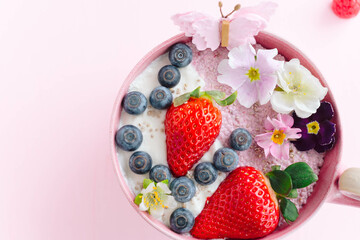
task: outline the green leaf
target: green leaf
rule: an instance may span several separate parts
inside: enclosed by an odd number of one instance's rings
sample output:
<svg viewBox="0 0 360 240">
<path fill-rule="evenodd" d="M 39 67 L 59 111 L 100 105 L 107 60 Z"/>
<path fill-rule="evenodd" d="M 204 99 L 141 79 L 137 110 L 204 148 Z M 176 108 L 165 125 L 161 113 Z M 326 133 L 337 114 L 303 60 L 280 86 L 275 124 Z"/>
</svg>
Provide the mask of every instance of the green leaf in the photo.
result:
<svg viewBox="0 0 360 240">
<path fill-rule="evenodd" d="M 318 180 L 318 176 L 314 173 L 312 169 L 307 163 L 303 162 L 297 162 L 287 167 L 285 170 L 291 177 L 293 185 L 293 188 L 303 188 Z"/>
<path fill-rule="evenodd" d="M 282 214 L 285 219 L 285 220 L 293 222 L 296 220 L 299 214 L 298 215 L 298 211 L 294 203 L 289 200 L 285 198 L 282 198 L 280 201 L 280 209 Z"/>
<path fill-rule="evenodd" d="M 270 181 L 270 183 L 274 191 L 279 194 L 285 196 L 289 194 L 292 189 L 292 182 L 291 178 L 289 174 L 283 171 L 279 170 L 274 170 L 266 174 Z"/>
<path fill-rule="evenodd" d="M 182 95 L 181 95 L 178 97 L 174 99 L 174 107 L 180 106 L 181 105 L 188 101 L 190 98 L 191 93 L 190 95 L 190 93 L 186 93 Z"/>
<path fill-rule="evenodd" d="M 279 165 L 275 165 L 270 168 L 273 170 L 280 170 L 281 168 L 281 166 Z"/>
<path fill-rule="evenodd" d="M 134 201 L 134 202 L 136 205 L 140 205 L 142 201 L 142 196 L 144 195 L 140 193 L 140 194 L 137 195 Z"/>
<path fill-rule="evenodd" d="M 199 98 L 200 96 L 200 87 L 197 88 L 190 93 L 190 97 Z"/>
<path fill-rule="evenodd" d="M 163 183 L 167 185 L 169 184 L 169 180 L 167 179 L 164 180 L 160 182 Z"/>
<path fill-rule="evenodd" d="M 298 197 L 298 193 L 297 189 L 292 189 L 288 195 L 287 196 L 287 197 L 292 198 L 297 198 Z"/>
<path fill-rule="evenodd" d="M 215 98 L 214 99 L 217 104 L 221 106 L 227 106 L 233 104 L 236 99 L 237 95 L 237 91 L 235 91 L 235 92 L 225 99 L 224 100 L 220 100 Z"/>
<path fill-rule="evenodd" d="M 144 179 L 143 184 L 143 188 L 145 189 L 153 182 L 155 182 L 150 179 Z"/>
<path fill-rule="evenodd" d="M 214 99 L 216 99 L 220 100 L 225 98 L 226 96 L 227 95 L 223 92 L 219 91 L 212 90 L 214 91 L 205 91 L 204 93 L 208 95 Z"/>
</svg>

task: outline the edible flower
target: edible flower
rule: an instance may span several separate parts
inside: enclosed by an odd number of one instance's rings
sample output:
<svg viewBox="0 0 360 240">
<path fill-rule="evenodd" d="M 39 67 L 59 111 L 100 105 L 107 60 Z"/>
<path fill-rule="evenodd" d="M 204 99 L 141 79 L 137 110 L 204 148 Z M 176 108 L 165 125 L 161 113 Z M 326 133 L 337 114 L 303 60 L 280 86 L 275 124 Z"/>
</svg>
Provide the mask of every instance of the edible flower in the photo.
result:
<svg viewBox="0 0 360 240">
<path fill-rule="evenodd" d="M 238 95 L 237 99 L 241 105 L 249 108 L 258 101 L 262 105 L 267 103 L 270 99 L 277 82 L 276 71 L 282 67 L 283 63 L 284 62 L 273 59 L 278 53 L 277 49 L 266 50 L 264 49 L 260 49 L 256 52 L 254 48 L 249 44 L 245 45 L 242 45 L 231 50 L 228 55 L 229 59 L 225 59 L 221 61 L 218 67 L 218 71 L 220 74 L 218 77 L 218 81 L 229 86 L 238 91 Z"/>
<path fill-rule="evenodd" d="M 297 116 L 301 118 L 307 118 L 317 110 L 320 105 L 320 101 L 324 98 L 327 93 L 328 89 L 322 86 L 319 80 L 312 75 L 310 71 L 300 64 L 299 59 L 293 59 L 284 64 L 284 68 L 280 71 L 278 71 L 278 86 L 279 91 L 275 91 L 271 98 L 272 107 L 277 113 L 288 114 L 292 111 L 295 110 Z"/>
<path fill-rule="evenodd" d="M 223 14 L 222 9 L 222 3 L 219 2 L 221 17 L 217 18 L 210 15 L 195 11 L 177 14 L 172 17 L 174 24 L 179 26 L 181 31 L 185 32 L 186 36 L 192 37 L 192 42 L 196 47 L 200 51 L 210 48 L 213 52 L 220 46 L 229 48 L 229 50 L 240 45 L 249 43 L 254 44 L 256 43 L 255 36 L 268 25 L 270 18 L 275 12 L 278 4 L 271 2 L 264 2 L 255 6 L 245 7 L 241 7 L 240 4 L 235 5 L 233 11 L 228 14 Z"/>
<path fill-rule="evenodd" d="M 254 139 L 259 146 L 263 148 L 266 158 L 270 154 L 277 159 L 282 160 L 289 160 L 289 148 L 290 144 L 289 140 L 294 139 L 298 139 L 302 135 L 298 133 L 302 130 L 299 128 L 292 128 L 294 123 L 294 119 L 290 115 L 278 114 L 277 119 L 271 119 L 268 117 L 265 121 L 264 127 L 269 132 L 257 135 Z"/>
<path fill-rule="evenodd" d="M 143 189 L 140 194 L 138 194 L 134 200 L 135 204 L 139 205 L 139 209 L 142 211 L 147 211 L 154 217 L 158 219 L 163 215 L 165 209 L 174 207 L 176 204 L 174 197 L 170 195 L 171 192 L 168 186 L 168 179 L 161 182 L 157 183 L 149 179 L 144 179 L 143 184 Z"/>
<path fill-rule="evenodd" d="M 300 151 L 306 151 L 311 149 L 315 149 L 318 153 L 324 152 L 330 149 L 334 146 L 335 140 L 336 124 L 329 121 L 334 115 L 334 111 L 331 103 L 327 102 L 322 102 L 320 106 L 317 110 L 315 114 L 313 114 L 309 117 L 304 119 L 298 117 L 295 113 L 293 114 L 294 122 L 294 127 L 302 129 L 301 138 L 293 142 L 296 148 Z"/>
</svg>

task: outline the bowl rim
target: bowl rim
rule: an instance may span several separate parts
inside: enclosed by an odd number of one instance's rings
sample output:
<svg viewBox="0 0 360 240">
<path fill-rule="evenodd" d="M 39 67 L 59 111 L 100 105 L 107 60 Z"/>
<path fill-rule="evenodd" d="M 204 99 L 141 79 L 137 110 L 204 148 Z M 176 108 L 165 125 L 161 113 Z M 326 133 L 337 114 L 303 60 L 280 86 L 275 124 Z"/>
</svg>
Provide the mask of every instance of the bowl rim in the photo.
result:
<svg viewBox="0 0 360 240">
<path fill-rule="evenodd" d="M 318 78 L 323 85 L 328 88 L 328 92 L 324 100 L 331 100 L 332 105 L 336 114 L 332 120 L 337 123 L 336 144 L 334 149 L 330 151 L 333 160 L 328 165 L 326 160 L 328 155 L 325 156 L 324 163 L 320 170 L 319 177 L 319 181 L 321 181 L 321 189 L 317 183 L 313 192 L 308 199 L 308 203 L 300 210 L 300 214 L 305 207 L 311 204 L 312 213 L 308 214 L 301 218 L 301 213 L 297 220 L 289 226 L 279 231 L 277 230 L 261 239 L 276 239 L 289 233 L 311 218 L 314 214 L 325 201 L 335 180 L 338 167 L 341 157 L 342 147 L 341 126 L 336 103 L 332 93 L 327 83 L 322 75 L 315 65 L 305 54 L 292 44 L 282 38 L 270 33 L 262 31 L 255 37 L 257 41 L 261 38 L 260 44 L 266 48 L 269 48 L 263 41 L 282 43 L 277 47 L 281 55 L 283 49 L 290 49 L 293 54 L 297 54 L 302 65 L 306 67 L 314 76 Z M 154 218 L 146 212 L 140 211 L 138 207 L 133 201 L 134 195 L 129 188 L 125 179 L 121 171 L 117 156 L 117 149 L 114 138 L 116 132 L 118 128 L 121 110 L 121 104 L 123 96 L 127 91 L 130 84 L 148 65 L 148 63 L 152 61 L 167 50 L 171 45 L 177 42 L 187 42 L 192 39 L 186 36 L 182 33 L 172 37 L 158 45 L 145 55 L 134 67 L 122 83 L 113 106 L 111 117 L 110 130 L 110 148 L 113 166 L 122 190 L 130 204 L 140 216 L 157 229 L 167 236 L 173 239 L 195 239 L 190 236 L 178 234 L 172 231 L 161 222 Z M 321 178 L 322 172 L 331 173 L 331 178 Z M 314 193 L 318 193 L 317 198 L 312 201 L 314 197 Z"/>
</svg>

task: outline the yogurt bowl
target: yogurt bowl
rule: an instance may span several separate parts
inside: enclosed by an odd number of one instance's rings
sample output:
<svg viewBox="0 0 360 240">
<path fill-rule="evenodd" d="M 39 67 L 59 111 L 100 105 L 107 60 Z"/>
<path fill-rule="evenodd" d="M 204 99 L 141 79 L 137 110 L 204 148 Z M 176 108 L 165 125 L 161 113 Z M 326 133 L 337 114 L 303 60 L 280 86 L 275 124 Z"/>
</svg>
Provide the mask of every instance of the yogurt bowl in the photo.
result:
<svg viewBox="0 0 360 240">
<path fill-rule="evenodd" d="M 262 239 L 276 239 L 287 234 L 302 224 L 325 202 L 331 202 L 350 205 L 360 207 L 360 202 L 354 199 L 358 194 L 359 185 L 354 184 L 353 178 L 359 171 L 355 169 L 341 179 L 341 188 L 349 196 L 354 196 L 354 198 L 347 197 L 340 193 L 338 186 L 338 181 L 341 171 L 341 167 L 339 167 L 342 145 L 341 125 L 336 104 L 334 100 L 330 89 L 320 72 L 306 56 L 296 48 L 289 43 L 271 34 L 264 32 L 260 32 L 256 38 L 257 43 L 268 49 L 277 48 L 279 53 L 287 60 L 294 58 L 299 59 L 302 65 L 310 71 L 313 75 L 319 79 L 323 86 L 329 89 L 328 93 L 324 100 L 331 103 L 335 112 L 335 116 L 332 120 L 337 126 L 336 139 L 336 143 L 333 149 L 327 152 L 324 158 L 324 162 L 321 168 L 318 180 L 311 195 L 308 199 L 306 204 L 300 210 L 298 219 L 292 223 L 275 231 Z M 114 137 L 118 129 L 122 110 L 121 106 L 122 100 L 127 92 L 130 85 L 136 77 L 144 71 L 154 60 L 168 51 L 169 47 L 176 43 L 181 42 L 186 43 L 191 41 L 191 38 L 186 37 L 183 33 L 166 41 L 155 48 L 146 55 L 135 67 L 130 73 L 123 83 L 121 87 L 114 105 L 110 131 L 111 148 L 113 164 L 121 186 L 129 202 L 144 219 L 156 228 L 168 236 L 174 239 L 195 239 L 189 236 L 178 234 L 172 231 L 161 222 L 153 218 L 146 212 L 140 211 L 138 206 L 134 202 L 135 196 L 129 187 L 118 161 L 117 150 Z"/>
</svg>

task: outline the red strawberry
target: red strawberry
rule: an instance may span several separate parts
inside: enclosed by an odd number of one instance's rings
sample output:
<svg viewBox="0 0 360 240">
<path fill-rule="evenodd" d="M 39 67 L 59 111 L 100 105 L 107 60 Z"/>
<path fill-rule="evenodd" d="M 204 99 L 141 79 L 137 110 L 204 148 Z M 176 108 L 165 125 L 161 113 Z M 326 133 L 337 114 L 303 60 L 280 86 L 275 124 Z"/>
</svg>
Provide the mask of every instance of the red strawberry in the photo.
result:
<svg viewBox="0 0 360 240">
<path fill-rule="evenodd" d="M 274 231 L 278 224 L 279 220 L 279 211 L 287 222 L 292 222 L 296 220 L 298 216 L 298 211 L 295 205 L 289 198 L 297 198 L 298 194 L 297 189 L 305 187 L 317 181 L 317 176 L 313 171 L 309 165 L 304 162 L 298 162 L 289 166 L 284 170 L 280 170 L 280 166 L 273 166 L 271 171 L 264 176 L 261 172 L 252 167 L 240 167 L 231 172 L 214 193 L 207 201 L 203 210 L 196 218 L 191 233 L 194 237 L 206 239 L 213 238 L 238 238 L 242 239 L 257 238 L 265 236 Z"/>
<path fill-rule="evenodd" d="M 214 107 L 210 99 L 203 98 L 191 98 L 187 103 L 177 107 L 171 106 L 166 115 L 165 124 L 165 129 L 167 149 L 167 160 L 172 173 L 177 177 L 186 175 L 187 171 L 191 169 L 194 164 L 201 159 L 201 158 L 209 149 L 219 134 L 222 121 L 222 116 L 218 108 Z"/>
<path fill-rule="evenodd" d="M 222 116 L 220 110 L 213 105 L 212 98 L 221 105 L 225 106 L 234 102 L 236 98 L 236 92 L 226 99 L 221 101 L 220 98 L 225 98 L 224 93 L 213 91 L 201 92 L 199 87 L 191 93 L 185 94 L 176 99 L 173 105 L 168 109 L 165 120 L 165 128 L 167 151 L 167 161 L 172 172 L 175 177 L 184 176 L 201 158 L 209 149 L 219 134 L 222 121 Z"/>
<path fill-rule="evenodd" d="M 238 238 L 245 239 L 262 237 L 274 231 L 278 224 L 279 218 L 279 208 L 275 193 L 270 186 L 269 182 L 261 172 L 252 167 L 239 167 L 229 174 L 227 178 L 222 182 L 214 194 L 210 197 L 201 213 L 196 217 L 194 226 L 190 232 L 194 237 L 203 239 L 222 238 Z"/>
</svg>

